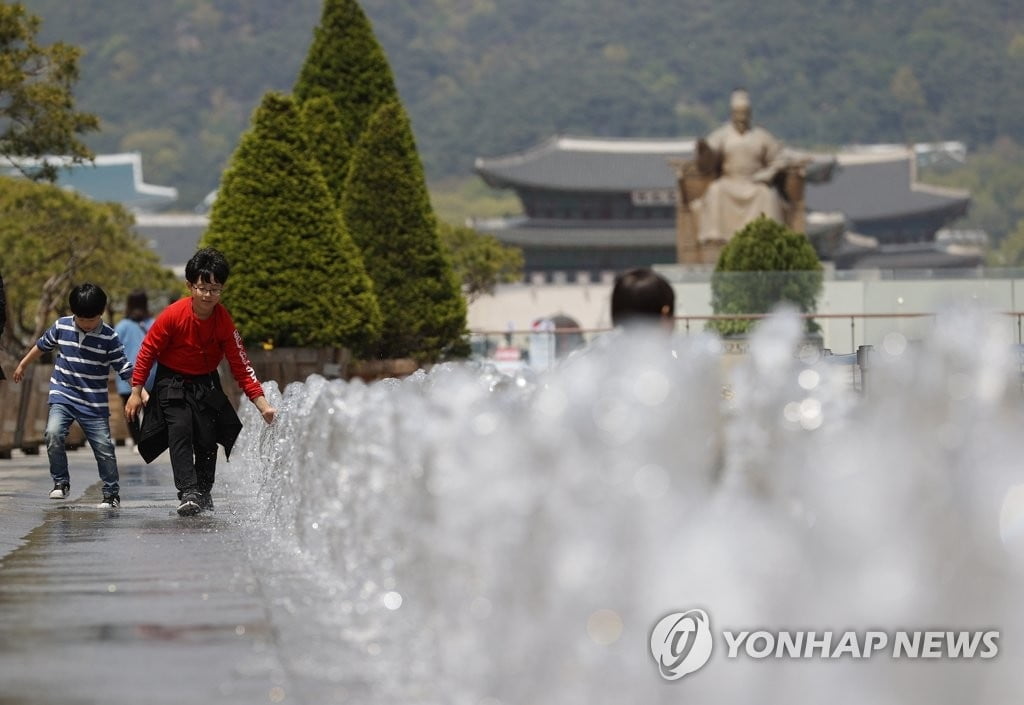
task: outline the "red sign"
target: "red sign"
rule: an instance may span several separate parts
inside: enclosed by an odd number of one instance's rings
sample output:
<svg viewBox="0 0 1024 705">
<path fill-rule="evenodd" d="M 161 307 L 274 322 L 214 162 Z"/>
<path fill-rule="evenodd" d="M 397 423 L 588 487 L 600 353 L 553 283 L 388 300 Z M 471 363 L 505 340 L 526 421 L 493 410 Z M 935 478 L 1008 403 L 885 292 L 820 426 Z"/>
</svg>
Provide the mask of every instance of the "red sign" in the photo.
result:
<svg viewBox="0 0 1024 705">
<path fill-rule="evenodd" d="M 521 359 L 521 351 L 519 348 L 510 346 L 501 346 L 496 348 L 494 355 L 494 360 L 505 361 L 517 361 Z"/>
</svg>

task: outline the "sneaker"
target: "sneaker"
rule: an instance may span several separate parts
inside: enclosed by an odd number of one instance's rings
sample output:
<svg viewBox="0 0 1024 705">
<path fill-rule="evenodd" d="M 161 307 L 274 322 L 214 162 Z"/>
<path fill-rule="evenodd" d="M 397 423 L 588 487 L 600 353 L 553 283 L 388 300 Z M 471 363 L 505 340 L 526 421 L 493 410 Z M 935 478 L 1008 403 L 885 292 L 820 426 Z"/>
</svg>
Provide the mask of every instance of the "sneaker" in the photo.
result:
<svg viewBox="0 0 1024 705">
<path fill-rule="evenodd" d="M 49 493 L 49 498 L 54 499 L 64 499 L 69 495 L 70 485 L 67 481 L 62 483 L 55 483 L 53 490 Z"/>
<path fill-rule="evenodd" d="M 192 516 L 198 514 L 201 510 L 197 495 L 193 494 L 185 494 L 182 498 L 177 510 L 178 516 Z"/>
<path fill-rule="evenodd" d="M 198 500 L 198 504 L 201 510 L 206 511 L 214 511 L 214 503 L 210 492 L 199 493 Z"/>
<path fill-rule="evenodd" d="M 121 503 L 119 495 L 113 494 L 114 495 L 104 496 L 103 501 L 98 506 L 98 508 L 105 509 L 114 509 L 119 508 Z"/>
</svg>

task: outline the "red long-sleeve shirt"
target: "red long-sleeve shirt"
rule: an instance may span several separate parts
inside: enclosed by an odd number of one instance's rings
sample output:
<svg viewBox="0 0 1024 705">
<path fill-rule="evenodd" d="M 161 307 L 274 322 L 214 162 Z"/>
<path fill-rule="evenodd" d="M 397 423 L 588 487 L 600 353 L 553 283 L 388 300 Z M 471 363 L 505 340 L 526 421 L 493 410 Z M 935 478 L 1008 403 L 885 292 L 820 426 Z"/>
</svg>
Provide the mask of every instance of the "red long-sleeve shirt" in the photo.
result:
<svg viewBox="0 0 1024 705">
<path fill-rule="evenodd" d="M 227 358 L 233 376 L 248 398 L 253 401 L 264 393 L 249 359 L 240 336 L 227 309 L 218 302 L 209 318 L 202 320 L 195 315 L 190 296 L 174 302 L 163 310 L 147 333 L 137 356 L 131 385 L 144 385 L 152 367 L 157 362 L 178 372 L 192 376 L 207 374 L 215 370 L 222 359 Z"/>
</svg>

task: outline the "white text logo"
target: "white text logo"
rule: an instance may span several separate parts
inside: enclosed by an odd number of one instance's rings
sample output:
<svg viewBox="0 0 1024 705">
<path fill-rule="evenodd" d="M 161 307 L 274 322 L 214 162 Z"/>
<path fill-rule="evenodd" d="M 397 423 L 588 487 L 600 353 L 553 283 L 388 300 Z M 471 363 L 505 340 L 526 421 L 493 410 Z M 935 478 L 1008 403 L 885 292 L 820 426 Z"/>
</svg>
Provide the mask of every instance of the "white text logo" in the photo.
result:
<svg viewBox="0 0 1024 705">
<path fill-rule="evenodd" d="M 998 656 L 1000 636 L 999 630 L 930 630 L 868 631 L 794 630 L 771 631 L 761 630 L 722 630 L 719 639 L 726 659 L 733 660 L 743 658 L 757 660 L 778 659 L 827 660 L 844 658 L 869 659 L 877 656 L 900 660 L 911 659 L 992 659 Z M 677 680 L 702 668 L 710 660 L 714 639 L 710 627 L 710 618 L 703 609 L 691 609 L 684 612 L 674 612 L 660 619 L 651 632 L 650 647 L 661 676 L 667 680 Z"/>
<path fill-rule="evenodd" d="M 734 660 L 741 654 L 754 659 L 776 658 L 835 659 L 844 657 L 869 658 L 878 653 L 885 654 L 893 658 L 973 658 L 990 659 L 998 654 L 999 631 L 898 631 L 892 634 L 882 631 L 868 631 L 862 634 L 854 631 L 835 633 L 828 631 L 791 631 L 772 632 L 762 631 L 721 632 L 727 644 L 727 657 Z"/>
</svg>

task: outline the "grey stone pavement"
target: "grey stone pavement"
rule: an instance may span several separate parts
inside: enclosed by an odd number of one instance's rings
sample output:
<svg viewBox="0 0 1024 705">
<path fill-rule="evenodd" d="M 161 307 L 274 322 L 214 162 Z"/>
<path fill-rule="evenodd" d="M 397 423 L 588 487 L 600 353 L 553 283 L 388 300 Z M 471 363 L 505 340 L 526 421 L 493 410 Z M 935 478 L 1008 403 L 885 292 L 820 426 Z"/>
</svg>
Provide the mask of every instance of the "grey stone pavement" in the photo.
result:
<svg viewBox="0 0 1024 705">
<path fill-rule="evenodd" d="M 126 448 L 118 448 L 123 506 L 118 510 L 97 509 L 101 496 L 95 461 L 88 447 L 69 453 L 72 489 L 66 501 L 50 500 L 47 495 L 52 487 L 45 452 L 35 457 L 16 451 L 12 459 L 0 461 L 0 705 L 79 705 L 89 703 L 252 703 L 297 702 L 284 669 L 269 605 L 245 545 L 246 526 L 232 511 L 232 497 L 214 493 L 218 511 L 185 518 L 175 515 L 176 495 L 166 455 L 149 466 Z"/>
</svg>

